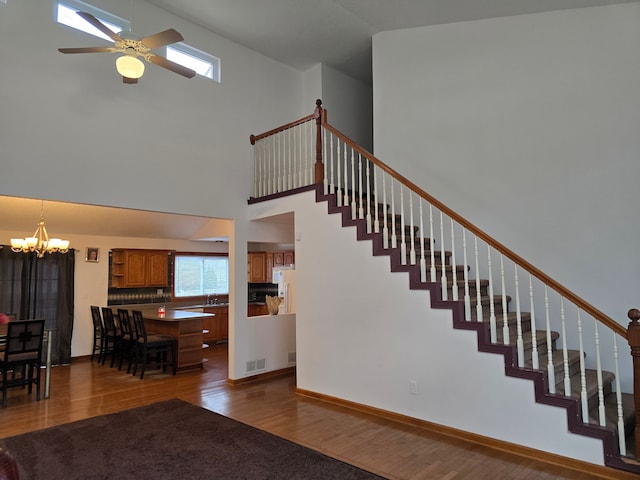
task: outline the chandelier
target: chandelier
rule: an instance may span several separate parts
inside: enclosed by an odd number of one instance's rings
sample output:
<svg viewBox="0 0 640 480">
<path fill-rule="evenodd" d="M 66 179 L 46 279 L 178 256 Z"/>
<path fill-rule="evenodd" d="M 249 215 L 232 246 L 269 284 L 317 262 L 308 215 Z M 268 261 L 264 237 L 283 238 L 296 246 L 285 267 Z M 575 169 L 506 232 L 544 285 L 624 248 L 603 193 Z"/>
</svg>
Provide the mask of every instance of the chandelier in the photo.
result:
<svg viewBox="0 0 640 480">
<path fill-rule="evenodd" d="M 47 253 L 55 253 L 53 252 L 68 253 L 69 241 L 56 238 L 49 238 L 45 225 L 43 211 L 44 213 L 44 201 L 42 201 L 40 221 L 37 228 L 32 237 L 20 238 L 11 238 L 11 248 L 13 252 L 20 253 L 26 253 L 35 252 L 38 258 L 42 258 Z"/>
</svg>

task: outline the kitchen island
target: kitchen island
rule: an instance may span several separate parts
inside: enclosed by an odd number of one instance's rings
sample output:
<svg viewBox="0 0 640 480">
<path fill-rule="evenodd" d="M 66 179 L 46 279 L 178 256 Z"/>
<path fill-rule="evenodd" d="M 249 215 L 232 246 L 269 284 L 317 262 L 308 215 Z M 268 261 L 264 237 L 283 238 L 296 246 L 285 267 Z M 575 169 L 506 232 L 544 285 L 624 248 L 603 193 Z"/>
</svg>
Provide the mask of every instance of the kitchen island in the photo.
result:
<svg viewBox="0 0 640 480">
<path fill-rule="evenodd" d="M 155 309 L 141 309 L 147 331 L 159 334 L 170 335 L 178 340 L 178 371 L 198 368 L 202 368 L 203 362 L 202 349 L 208 346 L 204 343 L 203 330 L 205 321 L 216 316 L 211 313 L 200 313 L 181 310 L 173 310 L 167 309 L 165 313 L 160 313 Z"/>
</svg>

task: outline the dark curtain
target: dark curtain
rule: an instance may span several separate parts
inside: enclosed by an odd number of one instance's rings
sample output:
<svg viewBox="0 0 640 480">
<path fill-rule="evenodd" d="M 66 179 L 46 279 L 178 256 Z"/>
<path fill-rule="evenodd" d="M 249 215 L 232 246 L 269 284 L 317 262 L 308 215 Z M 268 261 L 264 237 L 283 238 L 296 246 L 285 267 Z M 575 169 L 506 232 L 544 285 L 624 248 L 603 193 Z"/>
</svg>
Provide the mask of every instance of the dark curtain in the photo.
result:
<svg viewBox="0 0 640 480">
<path fill-rule="evenodd" d="M 5 245 L 0 251 L 0 313 L 15 313 L 19 319 L 44 318 L 46 328 L 53 331 L 51 338 L 52 364 L 69 364 L 71 357 L 71 342 L 73 326 L 74 298 L 74 279 L 75 251 L 71 248 L 67 254 L 56 253 L 48 254 L 39 259 L 34 253 L 26 254 L 12 252 L 10 246 Z"/>
</svg>

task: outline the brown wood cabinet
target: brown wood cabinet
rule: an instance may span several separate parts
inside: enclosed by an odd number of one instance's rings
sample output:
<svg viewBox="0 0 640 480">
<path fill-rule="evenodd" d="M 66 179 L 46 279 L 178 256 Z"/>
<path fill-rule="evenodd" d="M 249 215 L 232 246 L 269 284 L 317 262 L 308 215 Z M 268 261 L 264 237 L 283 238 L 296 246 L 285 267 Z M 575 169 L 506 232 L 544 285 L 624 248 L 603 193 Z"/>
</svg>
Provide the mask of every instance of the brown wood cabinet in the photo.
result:
<svg viewBox="0 0 640 480">
<path fill-rule="evenodd" d="M 163 250 L 121 249 L 112 249 L 111 279 L 112 287 L 121 288 L 152 287 L 166 287 L 169 283 L 168 271 L 169 251 Z"/>
<path fill-rule="evenodd" d="M 267 315 L 268 313 L 268 309 L 266 304 L 261 304 L 252 303 L 248 304 L 248 315 L 249 317 L 254 316 Z"/>
<path fill-rule="evenodd" d="M 203 358 L 203 329 L 205 319 L 212 318 L 201 314 L 176 310 L 167 310 L 165 314 L 161 315 L 154 309 L 146 309 L 142 311 L 146 328 L 150 332 L 169 335 L 177 339 L 178 343 L 178 370 L 185 370 L 195 368 L 202 368 Z"/>
<path fill-rule="evenodd" d="M 267 282 L 267 268 L 266 264 L 267 254 L 266 252 L 248 252 L 248 283 L 263 283 Z"/>
<path fill-rule="evenodd" d="M 204 325 L 204 329 L 209 331 L 204 334 L 204 339 L 206 343 L 212 344 L 214 343 L 228 340 L 228 306 L 208 306 L 203 309 L 204 313 L 211 313 L 216 315 L 212 318 L 210 317 L 205 318 Z"/>
<path fill-rule="evenodd" d="M 248 252 L 248 283 L 272 283 L 272 271 L 273 267 L 295 264 L 295 253 L 292 249 L 291 251 L 261 252 Z"/>
<path fill-rule="evenodd" d="M 288 265 L 295 264 L 295 252 L 293 251 L 284 251 L 283 253 L 283 257 L 284 265 Z"/>
</svg>

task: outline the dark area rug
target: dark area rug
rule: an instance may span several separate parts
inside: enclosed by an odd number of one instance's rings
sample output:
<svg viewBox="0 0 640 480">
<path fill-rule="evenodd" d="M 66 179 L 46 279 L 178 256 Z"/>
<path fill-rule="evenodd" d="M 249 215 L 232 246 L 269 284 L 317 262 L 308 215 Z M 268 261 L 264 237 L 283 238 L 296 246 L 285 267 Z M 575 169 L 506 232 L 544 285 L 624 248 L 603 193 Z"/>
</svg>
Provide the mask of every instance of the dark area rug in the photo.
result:
<svg viewBox="0 0 640 480">
<path fill-rule="evenodd" d="M 8 450 L 18 462 L 22 480 L 121 479 L 219 479 L 232 480 L 236 479 L 373 480 L 381 477 L 255 428 L 177 399 L 173 399 L 125 411 L 84 420 L 0 440 L 0 446 Z"/>
</svg>

